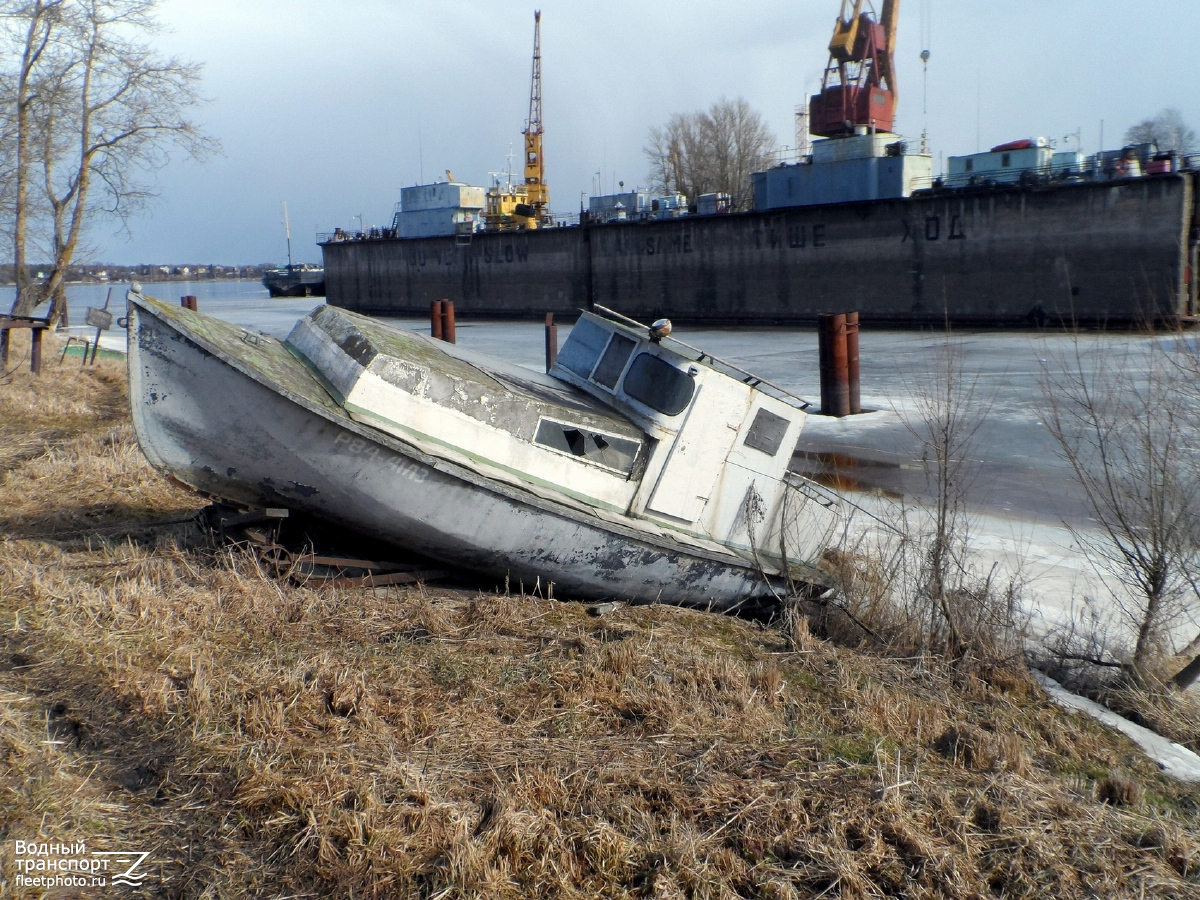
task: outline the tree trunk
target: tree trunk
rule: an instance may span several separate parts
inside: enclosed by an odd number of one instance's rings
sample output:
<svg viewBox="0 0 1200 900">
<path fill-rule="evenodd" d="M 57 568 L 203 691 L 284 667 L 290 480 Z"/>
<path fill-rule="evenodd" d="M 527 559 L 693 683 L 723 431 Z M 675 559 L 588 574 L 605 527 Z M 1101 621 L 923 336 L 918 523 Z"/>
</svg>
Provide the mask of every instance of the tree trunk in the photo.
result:
<svg viewBox="0 0 1200 900">
<path fill-rule="evenodd" d="M 1182 670 L 1176 674 L 1172 680 L 1176 687 L 1180 690 L 1186 690 L 1200 678 L 1200 655 L 1198 655 L 1187 665 Z"/>
<path fill-rule="evenodd" d="M 1200 633 L 1186 646 L 1175 654 L 1177 657 L 1182 658 L 1188 657 L 1194 654 L 1200 653 Z"/>
<path fill-rule="evenodd" d="M 1153 644 L 1154 630 L 1158 623 L 1161 598 L 1158 587 L 1153 592 L 1147 594 L 1144 615 L 1139 627 L 1132 663 L 1134 669 L 1140 678 L 1144 673 L 1146 665 L 1150 660 L 1153 652 Z"/>
<path fill-rule="evenodd" d="M 60 282 L 53 294 L 50 309 L 48 316 L 51 325 L 55 327 L 69 327 L 69 307 L 64 285 Z"/>
<path fill-rule="evenodd" d="M 54 10 L 39 0 L 27 13 L 29 21 L 25 34 L 17 82 L 16 111 L 16 140 L 15 203 L 13 229 L 14 273 L 16 295 L 11 312 L 15 315 L 30 316 L 42 298 L 40 290 L 29 278 L 26 244 L 29 218 L 28 193 L 31 135 L 31 107 L 36 89 L 31 83 L 35 76 L 35 69 L 52 36 Z"/>
</svg>

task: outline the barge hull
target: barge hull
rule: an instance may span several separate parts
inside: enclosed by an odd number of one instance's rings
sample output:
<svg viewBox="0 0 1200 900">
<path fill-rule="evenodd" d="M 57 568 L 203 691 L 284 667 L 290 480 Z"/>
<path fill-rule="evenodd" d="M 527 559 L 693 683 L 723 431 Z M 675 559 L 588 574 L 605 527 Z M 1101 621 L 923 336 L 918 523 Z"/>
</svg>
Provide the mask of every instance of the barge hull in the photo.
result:
<svg viewBox="0 0 1200 900">
<path fill-rule="evenodd" d="M 1111 182 L 967 189 L 919 197 L 667 220 L 475 235 L 469 244 L 445 238 L 355 240 L 322 244 L 329 303 L 375 316 L 426 316 L 433 299 L 453 299 L 459 315 L 489 318 L 539 318 L 547 312 L 570 316 L 599 304 L 645 320 L 667 315 L 676 321 L 709 324 L 811 324 L 820 312 L 857 310 L 874 325 L 1026 326 L 1059 323 L 1127 325 L 1194 315 L 1197 291 L 1191 273 L 1196 258 L 1196 174 L 1184 173 Z"/>
</svg>

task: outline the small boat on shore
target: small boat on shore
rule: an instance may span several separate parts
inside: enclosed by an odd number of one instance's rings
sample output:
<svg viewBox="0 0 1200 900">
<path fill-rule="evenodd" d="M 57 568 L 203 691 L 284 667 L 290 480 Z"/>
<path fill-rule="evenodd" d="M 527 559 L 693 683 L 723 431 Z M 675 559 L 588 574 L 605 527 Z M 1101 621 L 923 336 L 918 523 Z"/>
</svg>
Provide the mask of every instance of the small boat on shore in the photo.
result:
<svg viewBox="0 0 1200 900">
<path fill-rule="evenodd" d="M 203 494 L 245 507 L 283 506 L 312 514 L 456 567 L 513 581 L 553 583 L 556 597 L 668 603 L 721 611 L 769 612 L 785 593 L 823 591 L 829 582 L 817 564 L 842 522 L 840 498 L 786 469 L 805 417 L 803 401 L 684 344 L 663 338 L 662 329 L 584 312 L 548 376 L 332 307 L 320 307 L 298 322 L 285 342 L 129 291 L 130 396 L 133 421 L 142 450 L 157 468 Z"/>
</svg>

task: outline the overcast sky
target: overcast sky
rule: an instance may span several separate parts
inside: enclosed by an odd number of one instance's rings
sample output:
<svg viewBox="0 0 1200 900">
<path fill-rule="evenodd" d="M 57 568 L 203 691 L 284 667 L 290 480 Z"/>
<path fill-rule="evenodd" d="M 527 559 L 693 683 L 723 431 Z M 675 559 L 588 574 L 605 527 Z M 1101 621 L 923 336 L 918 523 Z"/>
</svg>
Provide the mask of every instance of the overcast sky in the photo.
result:
<svg viewBox="0 0 1200 900">
<path fill-rule="evenodd" d="M 542 8 L 544 147 L 553 210 L 577 213 L 582 195 L 624 180 L 627 189 L 646 183 L 648 167 L 642 150 L 649 130 L 675 113 L 705 108 L 720 97 L 744 97 L 763 114 L 782 146 L 794 144 L 793 108 L 819 87 L 838 0 L 602 0 L 437 0 L 164 0 L 161 17 L 168 30 L 152 39 L 162 51 L 205 63 L 204 90 L 210 101 L 195 117 L 223 143 L 223 154 L 203 164 L 177 161 L 160 175 L 160 199 L 122 235 L 101 224 L 92 236 L 97 261 L 250 263 L 286 261 L 281 202 L 289 203 L 295 259 L 320 261 L 315 232 L 389 222 L 401 187 L 453 174 L 457 180 L 483 185 L 507 167 L 510 148 L 519 150 L 528 103 L 534 7 Z M 1001 2 L 902 0 L 898 52 L 898 131 L 915 140 L 928 127 L 935 160 L 1039 134 L 1074 148 L 1063 136 L 1082 128 L 1082 148 L 1091 153 L 1099 147 L 1101 119 L 1106 147 L 1118 146 L 1127 127 L 1167 106 L 1179 108 L 1188 122 L 1200 128 L 1195 40 L 1200 33 L 1200 3 L 1190 0 L 1009 0 Z M 929 48 L 927 115 L 923 109 L 922 48 Z"/>
</svg>

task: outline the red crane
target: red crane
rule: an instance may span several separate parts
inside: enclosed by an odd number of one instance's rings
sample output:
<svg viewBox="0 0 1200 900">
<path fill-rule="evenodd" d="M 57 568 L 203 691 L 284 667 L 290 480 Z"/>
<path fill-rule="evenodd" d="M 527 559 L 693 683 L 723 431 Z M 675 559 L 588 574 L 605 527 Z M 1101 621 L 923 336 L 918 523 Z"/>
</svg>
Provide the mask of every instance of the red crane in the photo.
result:
<svg viewBox="0 0 1200 900">
<path fill-rule="evenodd" d="M 894 54 L 899 0 L 882 0 L 882 15 L 876 20 L 871 4 L 862 0 L 843 0 L 829 48 L 830 58 L 824 75 L 821 92 L 811 97 L 810 105 L 810 129 L 812 134 L 829 138 L 853 134 L 857 125 L 885 132 L 892 131 L 897 99 L 894 64 Z"/>
</svg>

